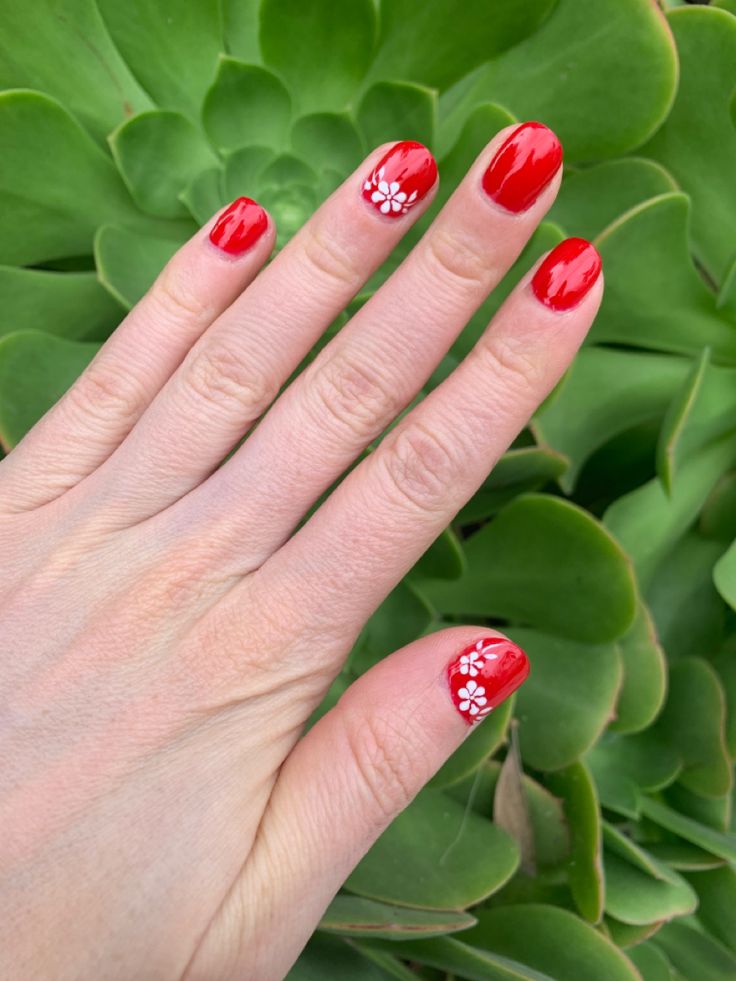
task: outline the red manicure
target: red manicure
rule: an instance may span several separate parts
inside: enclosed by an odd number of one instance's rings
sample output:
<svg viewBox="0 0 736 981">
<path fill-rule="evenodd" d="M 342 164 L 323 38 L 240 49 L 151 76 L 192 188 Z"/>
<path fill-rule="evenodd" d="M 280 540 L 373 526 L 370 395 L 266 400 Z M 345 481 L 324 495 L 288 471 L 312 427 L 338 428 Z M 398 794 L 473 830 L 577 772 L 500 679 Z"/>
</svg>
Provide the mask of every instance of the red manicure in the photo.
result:
<svg viewBox="0 0 736 981">
<path fill-rule="evenodd" d="M 502 637 L 486 637 L 467 647 L 449 664 L 447 671 L 452 701 L 462 717 L 471 725 L 479 722 L 519 687 L 528 676 L 530 667 L 527 655 L 516 645 Z"/>
<path fill-rule="evenodd" d="M 594 246 L 582 238 L 569 238 L 557 245 L 544 260 L 536 271 L 531 284 L 535 296 L 545 305 L 555 311 L 566 311 L 577 305 L 588 292 L 599 276 L 602 264 L 600 256 Z"/>
<path fill-rule="evenodd" d="M 251 248 L 266 230 L 268 221 L 265 211 L 254 201 L 246 197 L 240 197 L 233 202 L 220 216 L 210 232 L 209 237 L 212 243 L 228 254 L 236 256 Z"/>
<path fill-rule="evenodd" d="M 527 210 L 556 174 L 562 161 L 562 147 L 557 137 L 550 129 L 537 122 L 526 122 L 513 131 L 498 150 L 483 176 L 483 188 L 495 202 L 511 212 L 517 213 Z"/>
<path fill-rule="evenodd" d="M 434 158 L 428 149 L 420 143 L 412 141 L 402 141 L 392 146 L 376 165 L 373 171 L 364 182 L 362 192 L 363 198 L 382 214 L 395 218 L 404 215 L 425 196 L 435 183 L 437 176 L 437 167 Z"/>
</svg>

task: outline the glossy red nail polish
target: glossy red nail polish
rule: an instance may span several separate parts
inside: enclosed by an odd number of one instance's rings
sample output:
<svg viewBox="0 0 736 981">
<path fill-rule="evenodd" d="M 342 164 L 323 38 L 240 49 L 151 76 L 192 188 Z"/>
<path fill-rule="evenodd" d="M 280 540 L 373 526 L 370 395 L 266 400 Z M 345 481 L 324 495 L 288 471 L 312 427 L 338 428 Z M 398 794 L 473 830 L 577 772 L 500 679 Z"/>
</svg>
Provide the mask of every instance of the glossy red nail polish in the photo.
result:
<svg viewBox="0 0 736 981">
<path fill-rule="evenodd" d="M 252 247 L 266 230 L 269 221 L 265 212 L 252 198 L 240 197 L 233 202 L 220 216 L 208 235 L 212 243 L 227 254 L 235 256 L 240 255 Z"/>
<path fill-rule="evenodd" d="M 538 122 L 526 122 L 512 132 L 499 149 L 483 175 L 483 189 L 498 204 L 507 210 L 516 213 L 523 212 L 532 205 L 557 172 L 562 161 L 562 147 L 557 137 L 550 129 Z"/>
<path fill-rule="evenodd" d="M 519 687 L 528 676 L 530 669 L 528 657 L 519 647 L 507 639 L 499 637 L 485 637 L 463 649 L 455 659 L 448 664 L 447 674 L 452 701 L 462 717 L 471 725 L 479 722 Z"/>
<path fill-rule="evenodd" d="M 388 217 L 397 218 L 404 215 L 425 196 L 435 183 L 437 176 L 437 167 L 433 155 L 423 144 L 412 141 L 402 141 L 390 148 L 363 183 L 362 196 L 380 213 Z"/>
<path fill-rule="evenodd" d="M 551 309 L 558 311 L 566 311 L 577 305 L 583 298 L 598 278 L 602 267 L 601 257 L 593 245 L 581 238 L 569 238 L 557 245 L 542 262 L 534 275 L 531 285 L 534 293 L 538 300 Z"/>
</svg>

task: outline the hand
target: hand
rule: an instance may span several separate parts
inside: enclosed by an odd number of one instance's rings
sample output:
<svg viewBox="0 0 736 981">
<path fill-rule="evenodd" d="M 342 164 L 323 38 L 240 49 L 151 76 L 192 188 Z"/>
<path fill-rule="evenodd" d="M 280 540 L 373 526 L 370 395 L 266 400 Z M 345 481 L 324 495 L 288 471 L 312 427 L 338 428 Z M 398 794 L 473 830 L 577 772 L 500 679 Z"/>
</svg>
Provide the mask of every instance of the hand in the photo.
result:
<svg viewBox="0 0 736 981">
<path fill-rule="evenodd" d="M 420 144 L 403 143 L 377 149 L 260 274 L 275 241 L 272 221 L 257 204 L 241 198 L 185 244 L 75 384 L 0 465 L 0 739 L 0 947 L 8 978 L 24 979 L 277 979 L 283 977 L 346 876 L 377 836 L 487 712 L 524 680 L 526 655 L 491 629 L 469 626 L 440 631 L 410 644 L 366 672 L 302 739 L 300 730 L 334 678 L 367 618 L 466 502 L 570 363 L 597 311 L 603 287 L 598 253 L 581 239 L 564 242 L 516 287 L 465 361 L 396 425 L 304 522 L 306 512 L 415 396 L 476 308 L 506 272 L 554 199 L 560 180 L 561 147 L 548 129 L 531 124 L 498 133 L 403 264 L 279 396 L 279 392 L 320 336 L 431 202 L 437 186 L 435 161 Z"/>
</svg>

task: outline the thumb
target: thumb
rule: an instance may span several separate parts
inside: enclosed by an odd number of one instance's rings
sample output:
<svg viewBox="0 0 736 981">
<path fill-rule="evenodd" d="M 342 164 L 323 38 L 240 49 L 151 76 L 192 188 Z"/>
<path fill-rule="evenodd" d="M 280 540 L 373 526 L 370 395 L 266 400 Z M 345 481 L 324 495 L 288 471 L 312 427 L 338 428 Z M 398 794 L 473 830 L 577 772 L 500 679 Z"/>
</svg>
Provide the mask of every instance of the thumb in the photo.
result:
<svg viewBox="0 0 736 981">
<path fill-rule="evenodd" d="M 263 820 L 259 842 L 248 860 L 252 871 L 263 861 L 260 873 L 280 885 L 266 924 L 290 923 L 290 943 L 286 949 L 283 933 L 262 940 L 264 950 L 270 950 L 272 970 L 274 955 L 285 958 L 271 976 L 281 978 L 308 939 L 333 896 L 372 843 L 454 751 L 470 731 L 525 680 L 530 670 L 526 654 L 506 637 L 487 628 L 457 627 L 430 634 L 393 653 L 355 681 L 332 710 L 322 717 L 295 748 L 283 766 Z"/>
</svg>

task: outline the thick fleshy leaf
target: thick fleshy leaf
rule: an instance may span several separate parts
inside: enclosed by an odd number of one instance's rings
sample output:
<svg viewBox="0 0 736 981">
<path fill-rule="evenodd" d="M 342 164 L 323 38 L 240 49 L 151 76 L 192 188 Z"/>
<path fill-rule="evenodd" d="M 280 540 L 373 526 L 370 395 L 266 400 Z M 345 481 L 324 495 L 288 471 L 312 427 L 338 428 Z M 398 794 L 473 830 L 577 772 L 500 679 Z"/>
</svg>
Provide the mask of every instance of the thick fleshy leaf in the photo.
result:
<svg viewBox="0 0 736 981">
<path fill-rule="evenodd" d="M 718 942 L 699 930 L 687 924 L 676 922 L 666 925 L 651 942 L 661 948 L 677 972 L 678 978 L 702 981 L 724 981 L 736 977 L 736 956 Z"/>
<path fill-rule="evenodd" d="M 698 918 L 713 936 L 736 953 L 736 870 L 732 867 L 724 867 L 714 870 L 691 873 L 686 877 L 697 893 L 699 899 Z"/>
<path fill-rule="evenodd" d="M 674 981 L 671 966 L 664 953 L 650 942 L 646 942 L 636 945 L 626 953 L 640 973 L 643 981 Z"/>
<path fill-rule="evenodd" d="M 732 784 L 732 772 L 725 742 L 725 696 L 716 672 L 705 660 L 697 658 L 681 658 L 670 665 L 669 688 L 666 704 L 656 726 L 658 734 L 679 753 L 685 765 L 679 779 L 683 785 L 695 793 L 710 797 L 719 797 L 729 792 Z"/>
<path fill-rule="evenodd" d="M 583 978 L 605 979 L 609 981 L 639 981 L 636 971 L 626 957 L 598 931 L 568 911 L 551 906 L 521 904 L 478 911 L 478 924 L 464 934 L 463 941 L 516 960 L 548 975 L 556 981 L 579 981 Z"/>
<path fill-rule="evenodd" d="M 100 143 L 122 119 L 153 106 L 149 95 L 141 88 L 110 38 L 94 0 L 76 0 L 72 9 L 54 0 L 36 0 L 32 3 L 19 3 L 15 0 L 3 0 L 0 4 L 0 88 L 30 88 L 41 91 L 58 100 L 79 119 Z M 19 149 L 29 151 L 25 138 L 21 138 Z M 46 150 L 56 146 L 52 139 L 44 145 Z"/>
<path fill-rule="evenodd" d="M 226 50 L 235 57 L 251 64 L 260 62 L 259 31 L 259 10 L 261 0 L 221 0 L 223 14 Z"/>
<path fill-rule="evenodd" d="M 441 937 L 430 940 L 415 940 L 402 942 L 399 948 L 403 957 L 409 958 L 412 962 L 436 968 L 444 972 L 451 972 L 451 976 L 472 981 L 556 981 L 551 975 L 537 971 L 519 962 L 449 937 Z M 392 941 L 369 941 L 369 947 L 391 952 L 397 948 Z M 430 973 L 429 978 L 436 977 Z"/>
<path fill-rule="evenodd" d="M 437 790 L 425 789 L 393 822 L 372 847 L 347 880 L 345 887 L 350 892 L 388 902 L 428 909 L 460 909 L 476 903 L 501 887 L 515 871 L 519 860 L 518 850 L 513 839 L 500 829 Z"/>
<path fill-rule="evenodd" d="M 291 115 L 291 98 L 283 83 L 275 74 L 259 66 L 246 64 L 230 57 L 223 56 L 220 61 L 216 78 L 206 95 L 202 111 L 203 124 L 214 145 L 227 152 L 253 144 L 281 149 L 286 146 Z"/>
<path fill-rule="evenodd" d="M 615 855 L 646 875 L 662 881 L 668 881 L 669 870 L 659 861 L 635 841 L 619 826 L 603 819 L 602 824 L 603 840 L 606 853 Z"/>
<path fill-rule="evenodd" d="M 185 217 L 188 211 L 179 197 L 199 172 L 214 165 L 216 158 L 200 130 L 183 114 L 171 111 L 154 110 L 137 115 L 124 123 L 112 133 L 109 139 L 111 149 L 118 168 L 134 200 L 142 210 L 152 215 L 165 218 Z"/>
<path fill-rule="evenodd" d="M 102 226 L 95 240 L 95 256 L 99 279 L 112 296 L 129 309 L 144 295 L 166 263 L 187 238 L 161 238 L 157 236 L 143 234 L 119 226 Z"/>
<path fill-rule="evenodd" d="M 106 337 L 122 318 L 123 312 L 121 307 L 100 284 L 94 272 L 61 272 L 26 269 L 2 266 L 0 270 L 0 293 L 2 300 L 0 311 L 0 336 L 19 330 L 38 329 L 69 339 L 98 339 Z"/>
<path fill-rule="evenodd" d="M 714 566 L 714 582 L 718 591 L 723 598 L 732 608 L 736 610 L 736 544 L 735 542 Z"/>
<path fill-rule="evenodd" d="M 377 11 L 373 0 L 352 0 L 337 10 L 332 0 L 311 0 L 307 5 L 301 0 L 263 0 L 260 9 L 260 44 L 264 62 L 283 77 L 297 101 L 299 113 L 344 109 L 360 83 L 372 58 L 377 26 Z"/>
<path fill-rule="evenodd" d="M 366 91 L 357 109 L 357 119 L 360 130 L 368 147 L 395 140 L 416 140 L 431 147 L 434 141 L 437 107 L 436 92 L 414 83 L 404 82 L 377 82 Z"/>
<path fill-rule="evenodd" d="M 726 544 L 730 544 L 736 536 L 736 472 L 732 471 L 723 476 L 717 483 L 706 501 L 700 514 L 698 530 L 704 537 Z"/>
<path fill-rule="evenodd" d="M 0 339 L 0 441 L 6 449 L 12 448 L 65 392 L 93 358 L 99 347 L 97 343 L 71 341 L 35 330 L 27 330 L 9 334 Z"/>
<path fill-rule="evenodd" d="M 624 923 L 607 914 L 606 914 L 601 925 L 602 931 L 619 947 L 626 951 L 628 957 L 631 949 L 649 939 L 661 928 L 662 922 L 658 921 L 651 923 L 636 925 Z"/>
<path fill-rule="evenodd" d="M 342 977 L 357 981 L 390 981 L 392 975 L 382 969 L 368 957 L 341 938 L 317 933 L 311 939 L 297 961 L 287 975 L 285 981 L 323 981 L 330 977 Z"/>
<path fill-rule="evenodd" d="M 528 446 L 509 450 L 501 457 L 484 483 L 469 502 L 462 508 L 457 517 L 458 524 L 462 526 L 494 515 L 521 493 L 538 490 L 548 483 L 559 480 L 569 464 L 565 456 L 545 447 Z"/>
<path fill-rule="evenodd" d="M 648 845 L 649 850 L 654 856 L 675 870 L 684 872 L 703 871 L 722 867 L 725 863 L 723 859 L 681 839 L 667 841 L 653 842 Z"/>
<path fill-rule="evenodd" d="M 699 510 L 718 479 L 732 464 L 736 457 L 736 438 L 729 436 L 694 455 L 682 468 L 672 492 L 669 497 L 657 478 L 618 499 L 604 514 L 605 525 L 623 546 L 634 561 L 640 583 L 646 589 L 661 563 L 695 520 Z"/>
<path fill-rule="evenodd" d="M 636 607 L 635 587 L 629 561 L 619 546 L 590 515 L 566 501 L 546 495 L 528 494 L 516 499 L 493 520 L 465 541 L 469 572 L 454 581 L 425 580 L 422 587 L 431 603 L 443 614 L 497 616 L 583 641 L 602 642 L 621 636 L 632 623 Z"/>
<path fill-rule="evenodd" d="M 461 541 L 452 529 L 447 527 L 437 538 L 417 562 L 411 571 L 411 575 L 419 579 L 423 577 L 430 578 L 453 579 L 457 578 L 466 570 L 467 565 Z"/>
<path fill-rule="evenodd" d="M 340 894 L 335 897 L 320 921 L 319 928 L 325 931 L 353 936 L 364 936 L 391 939 L 427 937 L 437 936 L 465 929 L 475 924 L 475 917 L 463 912 L 452 910 L 441 911 L 416 909 L 402 906 L 394 906 L 357 896 Z"/>
<path fill-rule="evenodd" d="M 205 224 L 226 202 L 226 197 L 224 191 L 224 170 L 219 167 L 211 167 L 198 173 L 180 195 L 181 200 L 195 220 L 201 225 Z"/>
<path fill-rule="evenodd" d="M 635 925 L 649 924 L 691 913 L 697 906 L 697 895 L 683 878 L 662 863 L 658 863 L 660 874 L 656 879 L 611 852 L 606 852 L 604 861 L 606 888 L 605 908 L 608 913 L 624 923 Z"/>
<path fill-rule="evenodd" d="M 593 745 L 611 718 L 622 681 L 622 666 L 619 653 L 614 644 L 591 645 L 552 636 L 521 628 L 508 629 L 509 635 L 528 653 L 532 668 L 529 678 L 517 693 L 516 715 L 520 725 L 519 734 L 523 758 L 528 765 L 540 770 L 553 770 L 568 766 Z"/>
<path fill-rule="evenodd" d="M 560 0 L 551 16 L 530 37 L 460 81 L 444 95 L 440 110 L 446 119 L 441 140 L 442 151 L 453 143 L 471 107 L 480 102 L 497 101 L 521 119 L 539 119 L 553 128 L 562 141 L 568 161 L 609 157 L 637 147 L 659 126 L 669 110 L 676 86 L 677 62 L 671 35 L 656 5 L 635 0 L 602 0 L 582 5 L 576 0 Z"/>
<path fill-rule="evenodd" d="M 624 676 L 615 709 L 615 717 L 609 725 L 610 731 L 622 733 L 638 732 L 646 728 L 655 718 L 663 704 L 666 690 L 666 664 L 664 651 L 658 639 L 653 620 L 646 606 L 640 602 L 635 621 L 630 629 L 617 643 L 622 659 Z"/>
<path fill-rule="evenodd" d="M 709 541 L 691 531 L 682 538 L 661 563 L 647 589 L 647 602 L 654 619 L 661 642 L 670 658 L 700 654 L 718 648 L 723 634 L 726 608 L 713 583 L 713 567 L 725 550 L 722 543 Z"/>
<path fill-rule="evenodd" d="M 549 213 L 549 218 L 577 235 L 592 239 L 623 214 L 648 199 L 677 190 L 675 181 L 662 166 L 653 161 L 637 157 L 630 157 L 604 162 L 567 175 L 563 181 L 560 191 Z"/>
<path fill-rule="evenodd" d="M 666 788 L 662 794 L 662 800 L 675 809 L 681 814 L 721 831 L 728 831 L 733 813 L 731 792 L 717 797 L 711 796 L 706 797 L 699 792 L 694 792 L 679 780 Z"/>
<path fill-rule="evenodd" d="M 275 152 L 267 147 L 255 145 L 245 147 L 227 156 L 224 181 L 224 195 L 226 200 L 231 200 L 242 195 L 253 197 L 256 195 L 256 189 L 260 184 L 261 176 L 270 163 L 275 159 Z"/>
<path fill-rule="evenodd" d="M 645 796 L 641 802 L 642 812 L 655 823 L 712 854 L 734 863 L 736 862 L 736 842 L 733 835 L 723 833 L 679 813 L 660 801 Z"/>
<path fill-rule="evenodd" d="M 736 369 L 713 366 L 710 351 L 707 347 L 693 366 L 689 376 L 676 394 L 663 423 L 658 451 L 658 472 L 667 490 L 671 491 L 676 474 L 683 463 L 704 446 L 731 432 L 736 414 Z"/>
<path fill-rule="evenodd" d="M 358 166 L 365 152 L 361 136 L 347 113 L 315 113 L 298 118 L 292 126 L 290 139 L 293 151 L 315 169 L 331 168 L 345 176 Z"/>
<path fill-rule="evenodd" d="M 94 231 L 103 222 L 120 220 L 140 224 L 142 219 L 110 159 L 59 103 L 39 93 L 26 91 L 0 92 L 0 208 L 4 214 L 0 236 L 0 263 L 26 265 L 57 258 L 91 254 Z"/>
<path fill-rule="evenodd" d="M 730 100 L 736 84 L 736 19 L 723 11 L 700 7 L 673 11 L 667 17 L 676 41 L 680 68 L 680 77 L 676 100 L 666 123 L 640 152 L 661 162 L 693 200 L 693 243 L 698 259 L 719 283 L 734 259 L 733 229 L 736 225 L 736 190 L 733 179 L 736 156 L 736 132 L 730 110 Z"/>
<path fill-rule="evenodd" d="M 726 721 L 725 734 L 727 747 L 732 760 L 736 760 L 736 657 L 732 650 L 725 650 L 711 662 L 719 677 L 724 693 L 726 701 Z"/>
<path fill-rule="evenodd" d="M 663 417 L 675 394 L 689 373 L 690 361 L 680 357 L 598 347 L 587 347 L 580 352 L 560 384 L 533 418 L 532 427 L 538 442 L 566 456 L 570 461 L 569 468 L 560 481 L 565 491 L 572 491 L 582 467 L 595 450 L 617 435 L 641 423 Z"/>
<path fill-rule="evenodd" d="M 577 762 L 562 770 L 547 776 L 547 783 L 550 789 L 562 799 L 570 834 L 571 846 L 568 867 L 568 880 L 578 910 L 585 919 L 596 924 L 602 916 L 605 893 L 602 862 L 602 837 L 599 804 L 595 786 L 588 768 L 581 762 Z"/>
<path fill-rule="evenodd" d="M 694 266 L 689 247 L 689 199 L 683 194 L 671 193 L 647 201 L 629 211 L 605 230 L 596 241 L 606 272 L 606 290 L 599 313 L 590 335 L 590 339 L 685 354 L 699 354 L 705 345 L 711 346 L 715 362 L 736 362 L 736 325 L 725 320 L 717 313 L 715 295 L 709 290 Z"/>
<path fill-rule="evenodd" d="M 598 742 L 586 755 L 585 759 L 593 774 L 602 803 L 608 808 L 625 816 L 638 817 L 640 808 L 640 791 L 654 792 L 671 784 L 677 777 L 681 768 L 680 756 L 669 746 L 648 730 L 642 733 L 622 736 L 608 735 Z"/>
<path fill-rule="evenodd" d="M 167 0 L 97 0 L 97 4 L 116 47 L 142 86 L 160 108 L 180 111 L 197 121 L 202 98 L 215 72 L 218 57 L 223 45 L 223 29 L 219 0 L 179 0 L 174 4 Z"/>
<path fill-rule="evenodd" d="M 514 705 L 514 699 L 510 698 L 497 707 L 485 721 L 484 725 L 475 727 L 459 747 L 448 759 L 430 781 L 429 786 L 443 787 L 461 780 L 471 774 L 500 747 L 505 740 Z"/>
<path fill-rule="evenodd" d="M 369 78 L 412 79 L 441 90 L 469 73 L 475 68 L 534 32 L 553 9 L 556 0 L 498 0 L 490 6 L 485 0 L 467 0 L 459 5 L 453 0 L 427 0 L 419 5 L 410 0 L 392 0 L 381 5 L 381 26 L 375 61 L 369 71 Z"/>
</svg>

